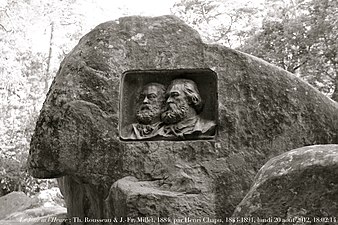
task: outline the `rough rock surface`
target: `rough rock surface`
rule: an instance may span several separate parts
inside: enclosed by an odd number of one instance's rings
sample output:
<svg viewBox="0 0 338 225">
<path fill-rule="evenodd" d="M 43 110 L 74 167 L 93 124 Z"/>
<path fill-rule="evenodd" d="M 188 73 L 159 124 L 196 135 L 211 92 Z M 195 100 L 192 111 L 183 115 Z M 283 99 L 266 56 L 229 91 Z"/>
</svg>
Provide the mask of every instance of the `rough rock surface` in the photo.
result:
<svg viewBox="0 0 338 225">
<path fill-rule="evenodd" d="M 30 171 L 33 176 L 41 178 L 63 177 L 59 180 L 65 196 L 70 217 L 104 218 L 106 208 L 105 200 L 113 183 L 127 176 L 133 176 L 141 182 L 159 182 L 163 191 L 179 192 L 187 196 L 192 191 L 207 204 L 208 209 L 190 208 L 191 211 L 209 210 L 218 218 L 232 215 L 234 209 L 246 194 L 256 173 L 263 164 L 273 157 L 289 150 L 307 145 L 337 143 L 338 104 L 316 91 L 313 87 L 287 72 L 252 56 L 217 45 L 207 45 L 202 42 L 198 33 L 173 16 L 153 17 L 127 17 L 101 24 L 82 38 L 79 43 L 67 56 L 63 61 L 47 96 L 39 117 L 31 143 L 29 162 Z M 218 75 L 218 132 L 215 140 L 178 141 L 156 141 L 126 142 L 119 139 L 118 123 L 119 119 L 119 94 L 121 75 L 127 70 L 170 69 L 181 69 L 184 68 L 210 68 Z"/>
<path fill-rule="evenodd" d="M 235 223 L 238 224 L 254 224 L 258 222 L 268 224 L 294 224 L 304 222 L 310 222 L 314 224 L 334 224 L 338 223 L 337 215 L 338 211 L 338 145 L 314 145 L 293 150 L 280 155 L 268 161 L 260 170 L 255 179 L 252 187 L 242 202 L 238 205 L 233 215 L 234 218 L 240 218 L 249 217 L 256 218 L 255 222 L 249 223 Z"/>
<path fill-rule="evenodd" d="M 107 213 L 106 218 L 124 218 L 121 220 L 128 223 L 128 218 L 132 218 L 139 222 L 136 218 L 148 217 L 148 221 L 145 220 L 141 222 L 155 223 L 159 223 L 158 218 L 161 218 L 165 222 L 169 222 L 174 223 L 173 218 L 176 219 L 175 224 L 184 224 L 184 218 L 215 218 L 215 211 L 208 204 L 208 195 L 202 196 L 198 194 L 201 192 L 194 190 L 190 190 L 185 192 L 177 191 L 169 191 L 163 187 L 162 181 L 139 181 L 133 177 L 126 177 L 119 180 L 112 185 L 109 196 L 106 200 L 107 208 Z M 180 218 L 183 219 L 182 223 L 178 222 Z"/>
</svg>

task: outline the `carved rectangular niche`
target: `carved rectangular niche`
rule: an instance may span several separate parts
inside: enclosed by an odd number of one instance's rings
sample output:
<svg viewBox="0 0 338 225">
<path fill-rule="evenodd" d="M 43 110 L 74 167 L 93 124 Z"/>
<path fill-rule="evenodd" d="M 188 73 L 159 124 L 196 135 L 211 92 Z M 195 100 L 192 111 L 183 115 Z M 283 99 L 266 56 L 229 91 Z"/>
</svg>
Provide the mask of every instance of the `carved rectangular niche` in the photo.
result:
<svg viewBox="0 0 338 225">
<path fill-rule="evenodd" d="M 211 69 L 186 69 L 164 70 L 133 70 L 124 72 L 121 79 L 120 94 L 120 113 L 119 126 L 120 138 L 123 140 L 138 141 L 143 140 L 182 140 L 213 139 L 216 134 L 216 129 L 218 114 L 217 85 L 217 75 Z"/>
</svg>

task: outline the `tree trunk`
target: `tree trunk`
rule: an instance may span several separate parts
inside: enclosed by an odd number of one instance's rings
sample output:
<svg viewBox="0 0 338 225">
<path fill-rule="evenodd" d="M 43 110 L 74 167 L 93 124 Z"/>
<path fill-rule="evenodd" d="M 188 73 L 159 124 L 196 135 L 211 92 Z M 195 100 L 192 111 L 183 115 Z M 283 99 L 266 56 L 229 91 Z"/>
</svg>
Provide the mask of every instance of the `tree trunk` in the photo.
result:
<svg viewBox="0 0 338 225">
<path fill-rule="evenodd" d="M 51 29 L 50 38 L 49 48 L 47 62 L 46 72 L 45 79 L 45 83 L 44 92 L 47 93 L 48 91 L 49 85 L 48 81 L 49 79 L 50 65 L 52 53 L 53 38 L 54 28 L 54 22 L 53 22 L 49 25 L 51 25 Z"/>
</svg>

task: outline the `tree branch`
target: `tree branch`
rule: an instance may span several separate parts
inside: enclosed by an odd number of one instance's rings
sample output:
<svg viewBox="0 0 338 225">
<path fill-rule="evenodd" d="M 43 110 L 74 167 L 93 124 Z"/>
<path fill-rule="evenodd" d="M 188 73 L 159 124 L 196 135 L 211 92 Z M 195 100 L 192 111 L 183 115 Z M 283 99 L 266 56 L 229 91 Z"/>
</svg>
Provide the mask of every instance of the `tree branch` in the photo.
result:
<svg viewBox="0 0 338 225">
<path fill-rule="evenodd" d="M 227 30 L 221 33 L 221 36 L 219 38 L 215 39 L 216 42 L 222 39 L 227 36 L 227 35 L 231 30 L 234 20 L 232 16 L 230 16 L 230 24 Z M 230 41 L 229 38 L 227 38 L 228 42 Z"/>
<path fill-rule="evenodd" d="M 307 60 L 303 60 L 305 61 L 296 66 L 292 69 L 293 71 L 294 72 L 302 66 L 307 63 L 308 59 L 305 59 Z"/>
<path fill-rule="evenodd" d="M 209 24 L 209 20 L 206 16 L 205 9 L 205 4 L 202 4 L 201 9 L 202 7 L 202 15 L 204 19 L 207 23 L 208 24 Z"/>
<path fill-rule="evenodd" d="M 9 32 L 1 23 L 0 26 L 5 32 Z"/>
</svg>

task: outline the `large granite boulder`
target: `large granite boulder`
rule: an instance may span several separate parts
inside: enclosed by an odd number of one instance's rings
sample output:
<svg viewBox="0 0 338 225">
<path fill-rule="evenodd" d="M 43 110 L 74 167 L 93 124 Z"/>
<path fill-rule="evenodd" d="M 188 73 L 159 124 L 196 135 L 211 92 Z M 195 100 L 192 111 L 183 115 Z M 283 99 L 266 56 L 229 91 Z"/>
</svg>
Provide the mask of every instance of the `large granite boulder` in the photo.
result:
<svg viewBox="0 0 338 225">
<path fill-rule="evenodd" d="M 169 206 L 163 217 L 183 211 L 183 215 L 203 216 L 206 211 L 211 218 L 221 218 L 232 215 L 234 209 L 248 191 L 255 175 L 261 166 L 271 158 L 289 150 L 307 145 L 337 143 L 338 115 L 338 107 L 336 103 L 320 93 L 311 86 L 293 75 L 258 58 L 221 46 L 203 44 L 198 33 L 173 16 L 153 17 L 128 17 L 100 24 L 81 39 L 79 43 L 64 59 L 47 95 L 32 138 L 28 164 L 32 175 L 38 178 L 51 178 L 60 177 L 59 181 L 67 204 L 69 216 L 83 218 L 102 218 L 119 213 L 104 200 L 108 197 L 114 199 L 116 191 L 129 195 L 136 188 L 111 188 L 114 182 L 129 176 L 136 178 L 135 185 L 146 182 L 164 198 L 169 195 L 180 195 L 182 199 L 191 199 L 191 195 L 203 204 L 199 206 L 188 204 L 185 210 Z M 121 118 L 133 116 L 133 112 L 121 109 L 126 106 L 123 102 L 126 93 L 132 93 L 138 90 L 132 81 L 124 82 L 129 71 L 152 70 L 149 74 L 158 73 L 157 81 L 183 76 L 186 70 L 198 72 L 201 68 L 201 76 L 207 74 L 203 79 L 196 76 L 196 82 L 208 105 L 204 112 L 206 116 L 212 116 L 217 125 L 216 135 L 212 138 L 181 141 L 171 140 L 143 141 L 130 141 L 121 139 L 121 130 L 126 122 Z M 137 83 L 143 77 L 136 72 L 132 76 Z M 215 86 L 209 85 L 208 78 L 216 78 Z M 122 92 L 125 84 L 129 85 L 129 91 Z M 117 183 L 126 183 L 124 179 Z"/>
<path fill-rule="evenodd" d="M 260 170 L 255 179 L 252 187 L 246 196 L 237 207 L 232 217 L 233 221 L 237 224 L 254 224 L 258 223 L 265 224 L 294 224 L 298 223 L 327 224 L 334 224 L 338 223 L 337 213 L 338 209 L 338 145 L 314 145 L 293 150 L 280 155 L 269 160 Z M 252 218 L 252 221 L 241 222 L 241 218 Z"/>
</svg>

